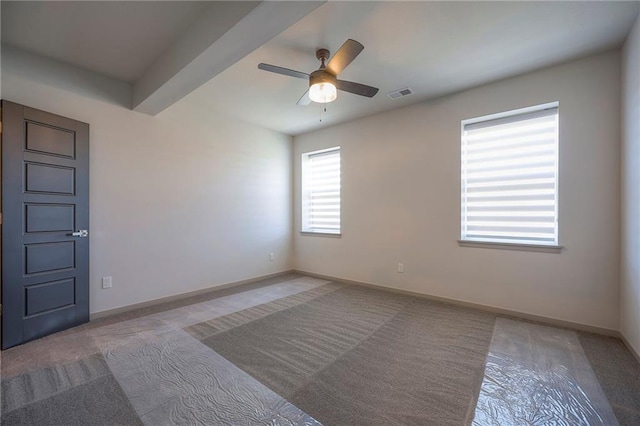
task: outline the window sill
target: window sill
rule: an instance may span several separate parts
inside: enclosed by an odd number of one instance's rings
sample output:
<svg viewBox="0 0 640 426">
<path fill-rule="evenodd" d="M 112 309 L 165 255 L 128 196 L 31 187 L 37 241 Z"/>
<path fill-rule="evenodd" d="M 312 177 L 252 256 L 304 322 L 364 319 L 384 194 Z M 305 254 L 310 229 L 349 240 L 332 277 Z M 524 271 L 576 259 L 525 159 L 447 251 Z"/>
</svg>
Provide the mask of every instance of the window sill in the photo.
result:
<svg viewBox="0 0 640 426">
<path fill-rule="evenodd" d="M 341 238 L 341 233 L 331 233 L 325 232 L 305 231 L 300 231 L 300 235 L 305 236 L 329 237 L 332 238 Z"/>
<path fill-rule="evenodd" d="M 561 253 L 563 246 L 547 245 L 520 244 L 518 243 L 504 243 L 480 241 L 458 240 L 459 246 L 464 247 L 484 248 L 493 249 L 511 250 L 536 252 L 555 253 Z"/>
</svg>

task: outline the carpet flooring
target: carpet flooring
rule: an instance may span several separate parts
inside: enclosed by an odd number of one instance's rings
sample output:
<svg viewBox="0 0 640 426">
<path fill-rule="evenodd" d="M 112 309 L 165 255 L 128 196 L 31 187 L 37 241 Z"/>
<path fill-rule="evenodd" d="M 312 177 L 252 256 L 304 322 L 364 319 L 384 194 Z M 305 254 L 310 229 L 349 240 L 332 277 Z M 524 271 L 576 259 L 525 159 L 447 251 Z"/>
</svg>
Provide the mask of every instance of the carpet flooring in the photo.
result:
<svg viewBox="0 0 640 426">
<path fill-rule="evenodd" d="M 13 348 L 2 353 L 2 425 L 262 425 L 491 425 L 495 424 L 640 425 L 640 365 L 620 340 L 496 316 L 489 313 L 348 284 L 291 274 L 256 283 L 107 318 Z"/>
<path fill-rule="evenodd" d="M 452 310 L 448 307 L 411 298 L 368 289 L 348 286 L 288 309 L 204 339 L 204 343 L 312 416 L 327 424 L 360 424 L 364 425 L 419 424 L 459 425 L 469 422 L 481 382 L 484 363 L 491 336 L 493 321 L 491 316 L 472 310 Z"/>
</svg>

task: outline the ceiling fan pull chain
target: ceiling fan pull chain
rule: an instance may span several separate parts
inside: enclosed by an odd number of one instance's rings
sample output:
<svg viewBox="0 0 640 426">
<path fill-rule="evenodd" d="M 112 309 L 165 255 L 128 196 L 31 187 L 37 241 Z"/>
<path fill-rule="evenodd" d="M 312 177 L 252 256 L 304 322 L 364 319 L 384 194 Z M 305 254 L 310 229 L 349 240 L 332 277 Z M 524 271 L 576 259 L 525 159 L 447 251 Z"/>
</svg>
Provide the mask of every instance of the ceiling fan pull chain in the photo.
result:
<svg viewBox="0 0 640 426">
<path fill-rule="evenodd" d="M 324 103 L 323 105 L 323 109 L 320 113 L 320 123 L 322 123 L 323 119 L 323 113 L 325 116 L 327 111 L 326 107 L 327 103 Z"/>
</svg>

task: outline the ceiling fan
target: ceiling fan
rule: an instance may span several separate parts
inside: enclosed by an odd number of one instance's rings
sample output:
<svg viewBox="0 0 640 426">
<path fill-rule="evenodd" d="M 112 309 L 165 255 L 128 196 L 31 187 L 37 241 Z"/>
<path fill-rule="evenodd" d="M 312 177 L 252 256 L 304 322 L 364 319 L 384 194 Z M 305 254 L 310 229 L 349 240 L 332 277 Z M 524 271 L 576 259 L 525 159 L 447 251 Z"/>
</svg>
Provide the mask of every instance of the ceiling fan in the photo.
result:
<svg viewBox="0 0 640 426">
<path fill-rule="evenodd" d="M 365 48 L 362 44 L 349 38 L 338 50 L 325 65 L 325 61 L 329 60 L 330 52 L 326 49 L 317 49 L 316 58 L 322 62 L 320 68 L 310 74 L 264 63 L 258 65 L 259 69 L 301 79 L 309 79 L 309 90 L 298 100 L 297 105 L 307 105 L 312 101 L 322 103 L 332 102 L 336 99 L 338 90 L 347 92 L 371 98 L 378 92 L 378 88 L 358 83 L 337 79 L 337 75 L 343 71 Z"/>
</svg>

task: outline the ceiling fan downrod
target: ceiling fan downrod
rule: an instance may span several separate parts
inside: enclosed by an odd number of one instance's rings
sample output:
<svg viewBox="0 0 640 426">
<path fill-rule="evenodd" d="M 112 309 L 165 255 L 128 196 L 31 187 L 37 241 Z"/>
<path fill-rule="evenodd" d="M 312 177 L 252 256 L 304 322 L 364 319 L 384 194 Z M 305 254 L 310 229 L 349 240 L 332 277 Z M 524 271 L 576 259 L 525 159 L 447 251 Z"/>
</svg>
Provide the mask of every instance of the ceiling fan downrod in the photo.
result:
<svg viewBox="0 0 640 426">
<path fill-rule="evenodd" d="M 321 64 L 320 69 L 324 70 L 326 68 L 325 65 L 325 61 L 329 58 L 330 54 L 330 51 L 326 49 L 322 48 L 316 51 L 316 58 L 321 61 Z"/>
</svg>

